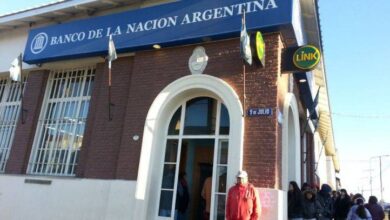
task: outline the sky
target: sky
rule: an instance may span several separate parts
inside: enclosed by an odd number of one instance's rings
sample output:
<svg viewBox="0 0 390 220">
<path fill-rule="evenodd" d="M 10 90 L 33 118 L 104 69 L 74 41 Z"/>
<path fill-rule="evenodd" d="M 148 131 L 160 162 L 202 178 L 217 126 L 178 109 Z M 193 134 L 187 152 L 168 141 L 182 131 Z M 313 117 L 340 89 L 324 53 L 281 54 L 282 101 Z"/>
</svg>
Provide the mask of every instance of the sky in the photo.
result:
<svg viewBox="0 0 390 220">
<path fill-rule="evenodd" d="M 390 1 L 386 0 L 369 1 L 365 0 L 345 0 L 341 1 L 329 0 L 320 0 L 319 5 L 325 61 L 329 95 L 331 105 L 335 142 L 339 152 L 341 167 L 340 175 L 343 186 L 353 192 L 364 192 L 367 198 L 370 194 L 370 169 L 373 183 L 373 194 L 380 199 L 379 172 L 379 158 L 374 156 L 390 155 L 390 72 L 389 57 L 390 45 L 388 41 L 390 36 L 390 30 L 388 24 L 390 20 Z M 390 157 L 382 157 L 382 184 L 384 188 L 384 199 L 390 203 Z"/>
<path fill-rule="evenodd" d="M 370 171 L 371 171 L 373 194 L 380 198 L 379 188 L 379 155 L 390 155 L 390 70 L 390 62 L 388 53 L 390 49 L 390 30 L 389 26 L 390 16 L 390 0 L 369 1 L 365 0 L 319 0 L 323 45 L 329 95 L 332 112 L 333 125 L 336 147 L 339 153 L 341 168 L 340 176 L 343 187 L 352 192 L 363 192 L 367 198 L 370 194 Z M 0 14 L 6 13 L 54 1 L 52 0 L 0 0 Z M 390 157 L 383 156 L 382 161 L 382 174 L 385 200 L 390 203 Z"/>
<path fill-rule="evenodd" d="M 7 14 L 11 12 L 13 12 L 26 9 L 29 8 L 42 5 L 43 4 L 45 4 L 56 1 L 57 0 L 0 0 L 0 15 Z"/>
</svg>

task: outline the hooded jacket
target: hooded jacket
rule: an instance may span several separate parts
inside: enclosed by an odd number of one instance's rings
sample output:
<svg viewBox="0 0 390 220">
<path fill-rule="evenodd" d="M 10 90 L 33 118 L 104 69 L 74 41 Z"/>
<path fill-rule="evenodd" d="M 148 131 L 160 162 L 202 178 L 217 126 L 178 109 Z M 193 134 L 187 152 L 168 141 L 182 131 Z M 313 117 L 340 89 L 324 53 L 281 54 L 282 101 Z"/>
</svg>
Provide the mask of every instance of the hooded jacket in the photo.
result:
<svg viewBox="0 0 390 220">
<path fill-rule="evenodd" d="M 338 218 L 346 218 L 350 209 L 352 205 L 352 203 L 351 199 L 347 194 L 344 198 L 338 197 L 340 198 L 337 198 L 334 205 L 335 217 Z"/>
<path fill-rule="evenodd" d="M 302 218 L 303 206 L 302 200 L 303 200 L 301 191 L 295 193 L 291 191 L 289 191 L 288 194 L 288 218 Z"/>
<path fill-rule="evenodd" d="M 303 202 L 302 200 L 303 208 L 303 218 L 306 219 L 312 219 L 317 217 L 318 215 L 318 211 L 320 206 L 317 200 L 316 199 L 316 193 L 310 190 L 307 190 L 303 192 Z M 312 194 L 312 198 L 310 200 L 305 196 L 308 194 Z"/>
<path fill-rule="evenodd" d="M 330 198 L 330 193 L 332 190 L 330 186 L 326 184 L 323 184 L 320 191 L 318 192 L 317 197 L 317 201 L 318 201 L 320 206 L 319 208 L 318 219 L 323 220 L 327 219 L 331 219 L 333 216 L 333 201 L 331 197 Z"/>
<path fill-rule="evenodd" d="M 376 203 L 374 204 L 366 204 L 365 207 L 369 211 L 372 216 L 372 220 L 383 220 L 385 217 L 384 211 L 382 207 L 378 204 Z"/>
</svg>

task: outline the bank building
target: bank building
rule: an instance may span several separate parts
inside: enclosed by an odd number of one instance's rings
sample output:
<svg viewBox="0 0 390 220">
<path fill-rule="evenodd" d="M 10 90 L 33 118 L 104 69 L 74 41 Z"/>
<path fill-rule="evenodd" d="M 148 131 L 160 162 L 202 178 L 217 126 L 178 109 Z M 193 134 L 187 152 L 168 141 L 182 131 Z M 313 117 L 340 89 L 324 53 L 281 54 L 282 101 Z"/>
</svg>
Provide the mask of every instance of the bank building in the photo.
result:
<svg viewBox="0 0 390 220">
<path fill-rule="evenodd" d="M 328 183 L 335 189 L 341 184 L 338 175 L 340 168 L 334 140 L 317 0 L 177 0 L 62 0 L 0 16 L 0 219 L 94 219 L 120 220 L 125 219 L 174 219 L 177 202 L 179 176 L 185 173 L 189 196 L 185 219 L 200 219 L 206 205 L 201 193 L 206 179 L 211 178 L 210 219 L 224 219 L 227 190 L 234 185 L 237 172 L 244 169 L 249 173 L 249 180 L 258 190 L 262 206 L 262 219 L 287 219 L 287 193 L 289 181 L 295 181 L 300 185 L 305 182 L 316 184 Z M 312 68 L 294 67 L 294 50 L 302 50 L 302 54 L 315 49 L 315 54 L 307 57 L 318 59 Z M 251 43 L 252 65 L 244 63 L 240 49 L 243 20 Z M 20 55 L 23 62 L 21 82 L 11 81 L 9 69 L 13 60 Z M 110 35 L 118 58 L 107 59 Z"/>
</svg>

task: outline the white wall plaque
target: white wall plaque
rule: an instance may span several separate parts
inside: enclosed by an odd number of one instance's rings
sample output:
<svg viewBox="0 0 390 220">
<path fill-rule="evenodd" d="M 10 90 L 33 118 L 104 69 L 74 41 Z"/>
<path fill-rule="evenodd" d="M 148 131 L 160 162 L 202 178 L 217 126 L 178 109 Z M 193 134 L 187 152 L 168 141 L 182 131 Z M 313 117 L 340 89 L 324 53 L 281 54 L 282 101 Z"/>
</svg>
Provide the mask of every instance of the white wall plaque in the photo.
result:
<svg viewBox="0 0 390 220">
<path fill-rule="evenodd" d="M 208 59 L 208 57 L 205 51 L 205 48 L 200 46 L 199 46 L 194 49 L 193 53 L 189 59 L 189 64 L 188 62 L 189 68 L 192 74 L 202 74 L 205 69 L 207 65 Z"/>
</svg>

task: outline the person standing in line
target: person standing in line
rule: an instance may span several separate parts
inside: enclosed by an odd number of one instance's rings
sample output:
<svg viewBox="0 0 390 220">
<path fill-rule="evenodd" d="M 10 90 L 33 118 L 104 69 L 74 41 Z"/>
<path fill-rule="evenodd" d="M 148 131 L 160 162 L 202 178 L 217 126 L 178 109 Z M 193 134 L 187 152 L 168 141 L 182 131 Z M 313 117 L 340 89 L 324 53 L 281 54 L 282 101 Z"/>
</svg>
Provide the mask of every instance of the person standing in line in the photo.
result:
<svg viewBox="0 0 390 220">
<path fill-rule="evenodd" d="M 340 192 L 340 197 L 337 198 L 334 204 L 335 216 L 335 220 L 345 220 L 352 205 L 352 201 L 347 192 L 345 189 L 341 189 Z"/>
<path fill-rule="evenodd" d="M 370 196 L 369 199 L 368 204 L 365 205 L 365 207 L 370 213 L 372 217 L 372 220 L 383 220 L 385 217 L 384 211 L 382 207 L 378 203 L 378 199 L 374 196 Z"/>
<path fill-rule="evenodd" d="M 303 193 L 303 199 L 302 203 L 303 207 L 303 220 L 316 220 L 316 219 L 318 215 L 318 211 L 319 205 L 317 200 L 316 199 L 316 193 L 312 190 L 308 189 L 310 190 L 305 190 Z"/>
<path fill-rule="evenodd" d="M 303 192 L 307 190 L 310 190 L 311 188 L 310 184 L 309 184 L 306 182 L 302 184 L 301 191 Z"/>
<path fill-rule="evenodd" d="M 320 206 L 319 208 L 318 219 L 321 220 L 331 220 L 333 217 L 333 201 L 331 197 L 332 188 L 327 184 L 323 184 L 321 187 L 321 189 L 317 194 L 317 202 L 318 200 Z"/>
<path fill-rule="evenodd" d="M 370 213 L 364 206 L 364 199 L 361 195 L 361 197 L 357 197 L 355 194 L 355 198 L 356 198 L 354 201 L 355 205 L 352 206 L 348 214 L 347 219 L 348 220 L 372 220 L 372 217 Z"/>
<path fill-rule="evenodd" d="M 186 174 L 185 172 L 181 172 L 179 175 L 179 180 L 177 188 L 176 202 L 175 215 L 175 220 L 182 220 L 186 217 L 185 216 L 188 206 L 190 198 L 189 194 L 188 185 L 186 178 L 185 179 Z"/>
<path fill-rule="evenodd" d="M 302 195 L 302 193 L 299 187 L 295 181 L 291 181 L 289 184 L 288 199 L 288 219 L 291 220 L 302 220 L 303 214 Z"/>
<path fill-rule="evenodd" d="M 338 196 L 339 196 L 337 191 L 335 190 L 332 191 L 332 197 L 331 195 L 333 202 L 333 203 L 337 200 Z"/>
<path fill-rule="evenodd" d="M 203 219 L 205 220 L 209 220 L 210 212 L 211 199 L 212 181 L 212 177 L 210 176 L 211 177 L 207 177 L 204 182 L 201 194 L 202 197 L 205 201 L 205 209 L 203 212 Z"/>
<path fill-rule="evenodd" d="M 257 191 L 253 185 L 248 182 L 248 175 L 246 171 L 239 171 L 236 177 L 237 179 L 237 183 L 229 189 L 227 200 L 226 208 L 225 213 L 226 211 L 226 220 L 259 220 L 261 213 L 261 208 L 260 199 Z"/>
<path fill-rule="evenodd" d="M 312 187 L 313 191 L 314 189 L 317 194 L 320 190 L 319 185 L 316 183 L 314 183 Z"/>
</svg>

